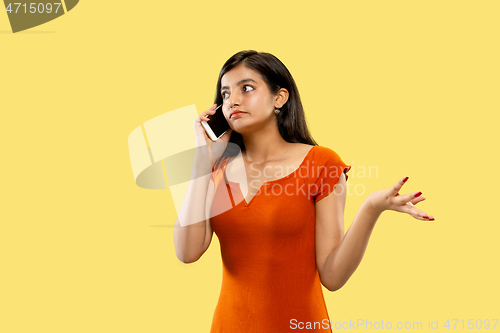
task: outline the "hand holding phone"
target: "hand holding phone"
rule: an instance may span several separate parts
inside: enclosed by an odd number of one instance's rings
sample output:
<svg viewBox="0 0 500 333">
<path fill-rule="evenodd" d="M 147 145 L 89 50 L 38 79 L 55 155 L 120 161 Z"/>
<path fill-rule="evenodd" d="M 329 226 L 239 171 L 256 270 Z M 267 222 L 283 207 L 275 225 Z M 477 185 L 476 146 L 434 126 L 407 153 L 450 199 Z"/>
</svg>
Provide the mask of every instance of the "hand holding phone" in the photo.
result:
<svg viewBox="0 0 500 333">
<path fill-rule="evenodd" d="M 202 113 L 194 120 L 194 124 L 196 137 L 196 146 L 207 145 L 209 148 L 213 142 L 219 143 L 216 150 L 222 155 L 229 141 L 232 131 L 224 116 L 221 108 L 222 104 L 216 108 L 216 103 L 207 110 Z M 212 156 L 216 160 L 219 156 Z M 217 152 L 215 155 L 219 155 Z"/>
<path fill-rule="evenodd" d="M 221 104 L 211 113 L 207 115 L 208 120 L 202 120 L 201 124 L 206 131 L 209 137 L 212 141 L 216 141 L 223 136 L 230 127 L 223 113 L 221 108 L 222 104 Z"/>
</svg>

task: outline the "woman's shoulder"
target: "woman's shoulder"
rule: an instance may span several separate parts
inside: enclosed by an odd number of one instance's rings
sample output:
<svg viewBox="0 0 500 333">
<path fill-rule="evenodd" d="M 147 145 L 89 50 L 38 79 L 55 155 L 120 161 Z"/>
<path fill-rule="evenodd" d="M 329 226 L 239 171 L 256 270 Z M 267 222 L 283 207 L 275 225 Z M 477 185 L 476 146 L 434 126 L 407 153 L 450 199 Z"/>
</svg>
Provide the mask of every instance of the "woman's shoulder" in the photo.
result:
<svg viewBox="0 0 500 333">
<path fill-rule="evenodd" d="M 309 149 L 314 150 L 315 153 L 320 154 L 326 154 L 334 152 L 334 150 L 328 147 L 319 145 L 301 144 L 304 147 L 302 148 L 307 150 Z"/>
<path fill-rule="evenodd" d="M 337 161 L 341 159 L 339 154 L 333 149 L 329 147 L 325 146 L 317 145 L 312 148 L 314 151 L 313 157 L 315 160 L 322 161 Z"/>
</svg>

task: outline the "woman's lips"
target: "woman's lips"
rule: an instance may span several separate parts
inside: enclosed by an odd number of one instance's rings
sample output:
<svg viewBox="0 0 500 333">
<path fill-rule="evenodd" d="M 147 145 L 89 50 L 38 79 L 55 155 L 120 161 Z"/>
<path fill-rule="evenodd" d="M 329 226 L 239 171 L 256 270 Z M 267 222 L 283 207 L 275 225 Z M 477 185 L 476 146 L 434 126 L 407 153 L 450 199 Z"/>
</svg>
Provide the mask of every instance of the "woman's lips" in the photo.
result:
<svg viewBox="0 0 500 333">
<path fill-rule="evenodd" d="M 231 119 L 239 116 L 246 113 L 247 112 L 236 112 L 232 114 L 230 118 L 231 118 Z"/>
</svg>

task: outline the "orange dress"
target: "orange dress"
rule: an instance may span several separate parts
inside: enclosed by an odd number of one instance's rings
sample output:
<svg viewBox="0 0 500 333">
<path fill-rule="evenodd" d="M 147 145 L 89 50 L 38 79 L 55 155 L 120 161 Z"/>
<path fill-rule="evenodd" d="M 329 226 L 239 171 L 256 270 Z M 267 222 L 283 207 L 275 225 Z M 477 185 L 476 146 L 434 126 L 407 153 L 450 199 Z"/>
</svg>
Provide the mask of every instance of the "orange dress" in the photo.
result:
<svg viewBox="0 0 500 333">
<path fill-rule="evenodd" d="M 303 328 L 308 332 L 332 332 L 315 258 L 315 203 L 332 192 L 342 172 L 347 173 L 350 169 L 332 149 L 321 146 L 312 146 L 297 169 L 284 177 L 263 183 L 258 191 L 247 204 L 238 183 L 227 180 L 225 171 L 229 157 L 223 156 L 216 161 L 212 173 L 215 189 L 210 218 L 212 228 L 219 240 L 223 266 L 222 286 L 212 322 L 211 333 L 267 333 L 294 332 Z"/>
</svg>

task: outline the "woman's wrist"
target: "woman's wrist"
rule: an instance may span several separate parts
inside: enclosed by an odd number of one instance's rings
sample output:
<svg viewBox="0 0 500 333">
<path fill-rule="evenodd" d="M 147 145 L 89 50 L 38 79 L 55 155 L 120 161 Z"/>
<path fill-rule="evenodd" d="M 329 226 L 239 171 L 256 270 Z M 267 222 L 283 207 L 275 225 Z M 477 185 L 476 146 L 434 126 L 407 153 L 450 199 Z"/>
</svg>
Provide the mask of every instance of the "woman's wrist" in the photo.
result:
<svg viewBox="0 0 500 333">
<path fill-rule="evenodd" d="M 362 204 L 366 210 L 370 213 L 374 215 L 379 215 L 383 213 L 386 209 L 385 209 L 379 205 L 378 205 L 376 200 L 374 200 L 374 196 L 371 192 L 363 202 Z"/>
</svg>

